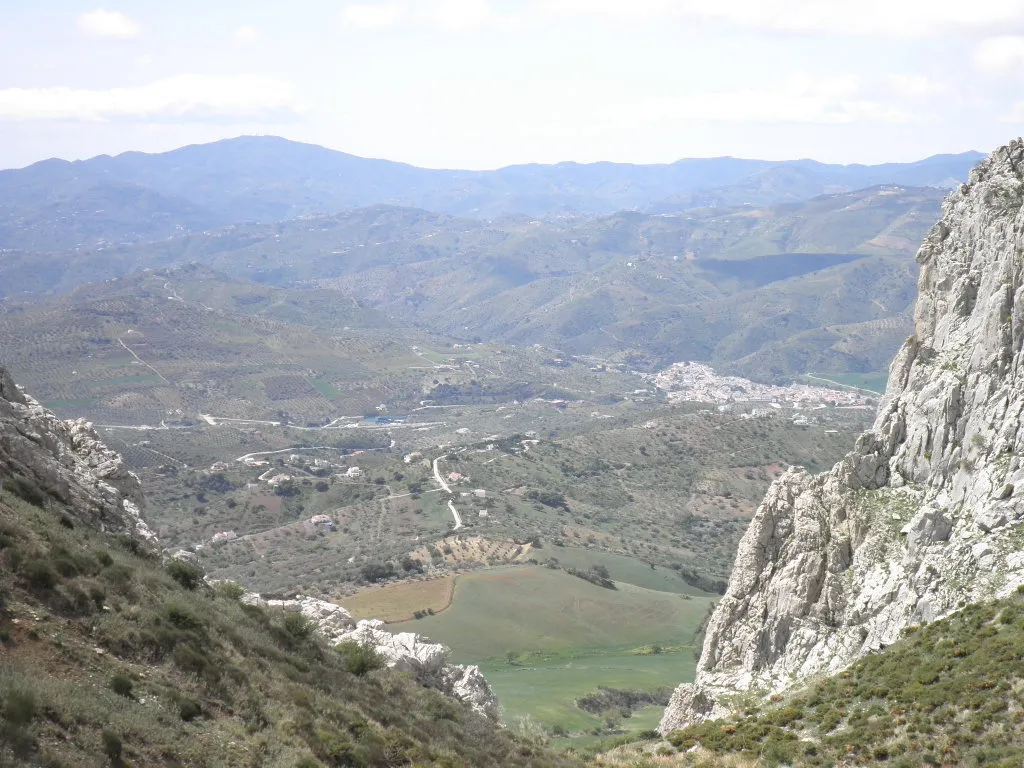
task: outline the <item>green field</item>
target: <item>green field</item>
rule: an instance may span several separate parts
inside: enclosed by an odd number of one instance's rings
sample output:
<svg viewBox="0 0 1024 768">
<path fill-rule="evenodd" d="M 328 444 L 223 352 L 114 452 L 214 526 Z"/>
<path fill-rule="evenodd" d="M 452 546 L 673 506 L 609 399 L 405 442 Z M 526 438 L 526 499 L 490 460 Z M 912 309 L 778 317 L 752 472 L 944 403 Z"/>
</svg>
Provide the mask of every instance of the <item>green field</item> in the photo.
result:
<svg viewBox="0 0 1024 768">
<path fill-rule="evenodd" d="M 879 394 L 885 394 L 888 378 L 888 371 L 868 373 L 813 373 L 808 375 L 816 377 L 809 380 L 810 383 L 821 386 L 827 381 L 846 387 L 866 390 Z"/>
<path fill-rule="evenodd" d="M 693 680 L 695 664 L 692 648 L 685 648 L 676 652 L 651 655 L 621 654 L 518 666 L 484 664 L 481 668 L 500 699 L 505 722 L 513 726 L 521 718 L 530 717 L 548 730 L 560 726 L 573 734 L 588 732 L 602 724 L 602 719 L 577 707 L 574 700 L 594 691 L 599 686 L 624 689 L 648 690 Z M 664 707 L 651 706 L 635 712 L 632 717 L 623 720 L 620 727 L 624 730 L 645 730 L 656 727 Z"/>
<path fill-rule="evenodd" d="M 595 565 L 601 565 L 608 569 L 610 577 L 615 581 L 640 587 L 650 590 L 708 597 L 707 593 L 703 592 L 687 583 L 673 570 L 660 566 L 652 566 L 635 558 L 594 550 L 587 550 L 575 547 L 554 547 L 543 551 L 547 554 L 544 558 L 538 557 L 541 562 L 555 558 L 562 567 L 570 567 L 588 570 Z"/>
<path fill-rule="evenodd" d="M 601 725 L 602 720 L 576 707 L 575 700 L 601 686 L 650 690 L 692 679 L 694 668 L 693 642 L 695 634 L 712 598 L 648 589 L 622 582 L 613 590 L 602 588 L 561 571 L 538 566 L 510 566 L 462 575 L 458 578 L 451 607 L 435 616 L 389 625 L 390 631 L 415 631 L 452 647 L 453 662 L 480 664 L 503 705 L 505 721 L 514 723 L 527 715 L 549 730 L 558 726 L 579 734 Z M 647 728 L 650 717 L 637 715 L 624 721 L 623 728 Z M 658 645 L 666 650 L 659 654 L 637 652 Z M 619 569 L 639 573 L 642 562 L 630 569 L 618 562 Z"/>
</svg>

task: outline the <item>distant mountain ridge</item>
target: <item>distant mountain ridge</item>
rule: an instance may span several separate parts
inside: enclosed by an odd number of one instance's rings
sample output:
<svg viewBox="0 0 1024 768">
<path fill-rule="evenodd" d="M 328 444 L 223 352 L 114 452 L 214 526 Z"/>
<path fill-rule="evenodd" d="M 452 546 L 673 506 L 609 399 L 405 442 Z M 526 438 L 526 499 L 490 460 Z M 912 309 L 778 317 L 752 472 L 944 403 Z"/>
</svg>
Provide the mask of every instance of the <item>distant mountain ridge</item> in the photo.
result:
<svg viewBox="0 0 1024 768">
<path fill-rule="evenodd" d="M 154 154 L 132 152 L 80 161 L 46 160 L 21 169 L 0 171 L 0 247 L 39 251 L 63 250 L 105 242 L 143 242 L 245 221 L 271 221 L 343 211 L 382 203 L 485 219 L 518 214 L 537 217 L 602 215 L 624 210 L 675 212 L 699 207 L 792 202 L 881 184 L 951 187 L 983 156 L 979 152 L 935 156 L 917 162 L 876 165 L 830 165 L 809 160 L 771 161 L 731 158 L 684 159 L 670 164 L 640 165 L 607 162 L 517 165 L 489 171 L 433 170 L 385 160 L 371 159 L 275 137 L 246 136 Z"/>
</svg>

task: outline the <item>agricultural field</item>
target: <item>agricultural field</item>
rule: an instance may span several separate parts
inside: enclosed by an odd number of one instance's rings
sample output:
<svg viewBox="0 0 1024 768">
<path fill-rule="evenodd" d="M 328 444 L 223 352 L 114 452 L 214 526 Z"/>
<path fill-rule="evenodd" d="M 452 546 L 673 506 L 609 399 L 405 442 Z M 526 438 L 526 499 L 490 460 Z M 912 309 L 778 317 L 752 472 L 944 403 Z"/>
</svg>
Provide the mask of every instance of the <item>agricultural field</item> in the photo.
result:
<svg viewBox="0 0 1024 768">
<path fill-rule="evenodd" d="M 825 373 L 807 374 L 805 378 L 812 384 L 824 386 L 838 385 L 842 387 L 846 387 L 864 390 L 878 394 L 884 394 L 887 386 L 888 378 L 888 371 L 869 373 Z"/>
<path fill-rule="evenodd" d="M 439 578 L 388 584 L 381 587 L 369 587 L 341 600 L 341 604 L 355 619 L 369 619 L 374 618 L 393 623 L 410 620 L 416 612 L 438 613 L 450 607 L 454 591 L 454 577 L 449 575 Z"/>
<path fill-rule="evenodd" d="M 450 608 L 419 619 L 390 625 L 393 631 L 416 631 L 451 647 L 454 661 L 480 665 L 503 703 L 505 720 L 512 723 L 528 714 L 552 733 L 582 734 L 607 727 L 602 716 L 579 709 L 575 700 L 602 687 L 655 691 L 669 680 L 680 681 L 693 676 L 694 649 L 700 624 L 713 604 L 714 595 L 656 591 L 617 581 L 610 590 L 558 569 L 538 566 L 507 566 L 458 575 Z M 389 599 L 380 589 L 359 594 L 369 600 L 375 595 Z M 622 570 L 635 574 L 640 571 L 620 563 Z M 631 718 L 615 725 L 632 725 Z"/>
</svg>

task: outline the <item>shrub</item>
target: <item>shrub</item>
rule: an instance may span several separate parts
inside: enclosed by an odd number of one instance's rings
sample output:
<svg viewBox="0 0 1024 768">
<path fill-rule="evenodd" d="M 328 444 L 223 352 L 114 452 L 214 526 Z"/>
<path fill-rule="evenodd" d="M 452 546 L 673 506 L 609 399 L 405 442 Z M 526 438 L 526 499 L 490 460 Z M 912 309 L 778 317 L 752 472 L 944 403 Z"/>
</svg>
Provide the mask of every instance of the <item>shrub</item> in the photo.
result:
<svg viewBox="0 0 1024 768">
<path fill-rule="evenodd" d="M 179 716 L 182 721 L 186 722 L 190 722 L 203 714 L 199 703 L 190 699 L 185 699 L 179 703 Z"/>
<path fill-rule="evenodd" d="M 312 632 L 313 628 L 312 624 L 300 613 L 290 613 L 284 618 L 283 625 L 284 630 L 292 637 L 300 640 L 308 638 Z"/>
<path fill-rule="evenodd" d="M 128 675 L 118 674 L 111 678 L 109 685 L 110 689 L 117 694 L 126 698 L 133 698 L 133 681 Z"/>
<path fill-rule="evenodd" d="M 236 582 L 230 581 L 225 581 L 217 584 L 216 589 L 217 595 L 226 599 L 236 601 L 240 599 L 245 593 L 244 588 Z"/>
<path fill-rule="evenodd" d="M 43 507 L 46 497 L 42 490 L 31 480 L 23 477 L 14 476 L 10 478 L 5 482 L 3 487 L 19 498 L 28 503 L 38 507 Z"/>
<path fill-rule="evenodd" d="M 102 733 L 102 738 L 104 754 L 116 765 L 120 764 L 123 751 L 123 744 L 121 739 L 117 734 L 105 729 Z"/>
<path fill-rule="evenodd" d="M 202 624 L 201 620 L 192 611 L 189 607 L 183 604 L 175 603 L 168 603 L 165 607 L 165 615 L 168 621 L 176 628 L 185 630 L 201 628 Z"/>
<path fill-rule="evenodd" d="M 172 560 L 167 566 L 166 570 L 170 576 L 182 586 L 189 590 L 195 590 L 203 581 L 203 571 L 199 568 L 182 560 Z"/>
<path fill-rule="evenodd" d="M 373 646 L 352 641 L 345 641 L 336 646 L 336 651 L 343 657 L 345 668 L 352 674 L 360 676 L 384 666 L 384 660 Z"/>
<path fill-rule="evenodd" d="M 174 663 L 183 670 L 198 675 L 200 675 L 207 671 L 208 663 L 207 657 L 187 643 L 183 643 L 175 646 L 172 656 Z"/>
<path fill-rule="evenodd" d="M 48 561 L 40 559 L 35 559 L 27 562 L 23 570 L 24 578 L 30 587 L 39 590 L 52 590 L 56 585 L 60 579 L 59 575 L 52 564 Z"/>
<path fill-rule="evenodd" d="M 38 709 L 35 697 L 31 691 L 14 689 L 8 692 L 3 709 L 3 719 L 15 726 L 19 727 L 27 725 L 35 719 Z"/>
</svg>

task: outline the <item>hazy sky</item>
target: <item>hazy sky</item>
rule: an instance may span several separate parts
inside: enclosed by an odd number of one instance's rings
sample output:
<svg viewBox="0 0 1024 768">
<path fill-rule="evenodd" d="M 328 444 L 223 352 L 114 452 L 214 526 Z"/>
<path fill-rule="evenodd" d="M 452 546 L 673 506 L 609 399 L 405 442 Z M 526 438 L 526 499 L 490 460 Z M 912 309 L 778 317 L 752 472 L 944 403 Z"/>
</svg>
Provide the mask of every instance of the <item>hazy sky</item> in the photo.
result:
<svg viewBox="0 0 1024 768">
<path fill-rule="evenodd" d="M 128 150 L 158 151 L 245 133 L 276 134 L 359 154 L 436 167 L 489 168 L 519 162 L 592 161 L 668 162 L 682 157 L 728 155 L 776 159 L 806 157 L 835 162 L 909 160 L 940 152 L 989 149 L 1021 133 L 1024 125 L 1024 0 L 433 0 L 249 0 L 229 3 L 215 0 L 129 0 L 101 5 L 71 0 L 3 0 L 0 15 L 0 167 L 11 167 L 54 156 L 76 158 Z"/>
</svg>

